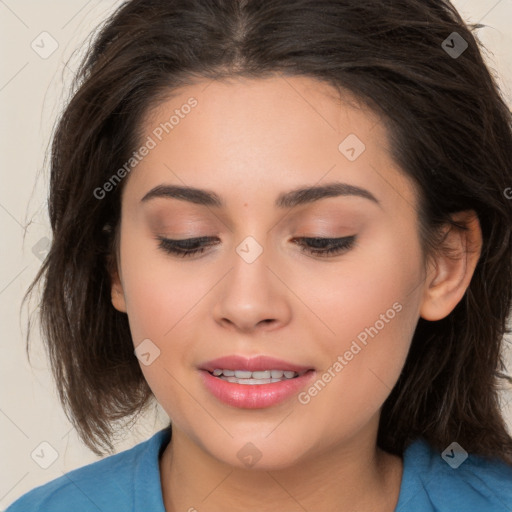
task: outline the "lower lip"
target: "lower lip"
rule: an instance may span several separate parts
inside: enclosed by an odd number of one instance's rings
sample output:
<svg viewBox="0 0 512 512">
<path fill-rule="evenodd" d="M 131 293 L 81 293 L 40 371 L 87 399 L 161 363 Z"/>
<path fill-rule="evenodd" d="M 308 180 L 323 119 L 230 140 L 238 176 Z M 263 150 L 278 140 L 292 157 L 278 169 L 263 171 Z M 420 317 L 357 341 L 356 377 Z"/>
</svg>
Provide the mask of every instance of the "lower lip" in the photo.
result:
<svg viewBox="0 0 512 512">
<path fill-rule="evenodd" d="M 257 409 L 269 407 L 280 403 L 288 399 L 296 394 L 309 383 L 314 377 L 315 371 L 311 370 L 296 378 L 283 380 L 275 383 L 250 385 L 244 384 L 231 383 L 220 378 L 214 376 L 205 370 L 201 370 L 203 381 L 207 389 L 219 400 L 224 403 L 238 408 L 251 409 Z"/>
</svg>

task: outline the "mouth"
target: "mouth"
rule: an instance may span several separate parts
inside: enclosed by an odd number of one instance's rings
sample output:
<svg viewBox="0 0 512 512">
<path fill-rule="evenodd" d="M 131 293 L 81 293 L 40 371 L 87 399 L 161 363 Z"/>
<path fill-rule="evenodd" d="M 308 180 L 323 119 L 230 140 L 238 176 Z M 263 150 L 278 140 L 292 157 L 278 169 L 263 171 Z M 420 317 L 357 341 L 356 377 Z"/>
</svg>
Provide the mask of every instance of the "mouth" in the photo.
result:
<svg viewBox="0 0 512 512">
<path fill-rule="evenodd" d="M 314 380 L 316 373 L 314 368 L 296 364 L 266 356 L 259 355 L 251 358 L 239 356 L 228 356 L 209 361 L 203 364 L 199 368 L 205 388 L 211 395 L 225 404 L 238 408 L 249 409 L 260 409 L 274 406 L 291 399 L 302 389 L 308 385 Z"/>
<path fill-rule="evenodd" d="M 287 379 L 291 379 L 299 377 L 308 371 L 315 369 L 311 367 L 297 364 L 269 356 L 259 355 L 247 358 L 247 357 L 235 355 L 231 355 L 214 359 L 206 362 L 200 365 L 198 369 L 207 371 L 212 375 L 220 378 L 229 382 L 237 382 L 229 379 L 236 379 L 242 381 L 241 383 L 246 384 L 254 383 L 249 381 L 260 381 L 270 379 L 268 383 L 272 381 L 277 382 Z"/>
</svg>

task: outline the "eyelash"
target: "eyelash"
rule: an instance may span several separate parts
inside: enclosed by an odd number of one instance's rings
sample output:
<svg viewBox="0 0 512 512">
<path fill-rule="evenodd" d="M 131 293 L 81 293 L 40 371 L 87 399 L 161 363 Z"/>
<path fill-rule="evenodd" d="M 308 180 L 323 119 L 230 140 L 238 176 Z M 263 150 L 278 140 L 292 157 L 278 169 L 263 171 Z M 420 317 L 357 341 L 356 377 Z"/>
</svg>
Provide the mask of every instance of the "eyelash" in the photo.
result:
<svg viewBox="0 0 512 512">
<path fill-rule="evenodd" d="M 302 252 L 323 257 L 334 256 L 353 248 L 356 240 L 356 235 L 346 237 L 336 238 L 302 237 L 293 239 L 294 243 L 300 246 Z M 216 245 L 221 241 L 211 243 L 215 238 L 206 236 L 181 240 L 174 240 L 161 237 L 156 238 L 160 241 L 159 247 L 167 253 L 182 257 L 190 257 L 197 254 L 203 253 L 207 246 Z"/>
</svg>

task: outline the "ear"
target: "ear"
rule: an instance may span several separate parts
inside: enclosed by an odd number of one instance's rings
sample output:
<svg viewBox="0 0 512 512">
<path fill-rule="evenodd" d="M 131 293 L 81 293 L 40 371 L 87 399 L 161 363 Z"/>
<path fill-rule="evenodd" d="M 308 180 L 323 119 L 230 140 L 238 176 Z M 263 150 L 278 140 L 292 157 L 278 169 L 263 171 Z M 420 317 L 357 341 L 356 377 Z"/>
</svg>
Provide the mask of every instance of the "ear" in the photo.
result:
<svg viewBox="0 0 512 512">
<path fill-rule="evenodd" d="M 127 311 L 125 298 L 123 288 L 117 272 L 112 278 L 111 295 L 112 304 L 118 311 L 126 313 Z"/>
<path fill-rule="evenodd" d="M 111 300 L 114 308 L 121 312 L 127 313 L 125 297 L 123 288 L 122 281 L 119 275 L 117 262 L 108 257 L 108 262 L 107 266 L 111 277 Z"/>
<path fill-rule="evenodd" d="M 466 231 L 449 225 L 444 229 L 445 235 L 439 252 L 430 261 L 419 315 L 426 320 L 436 321 L 446 317 L 453 310 L 463 297 L 470 283 L 481 253 L 482 243 L 482 236 L 477 214 L 473 210 L 455 213 L 451 216 L 452 220 L 466 227 Z"/>
</svg>

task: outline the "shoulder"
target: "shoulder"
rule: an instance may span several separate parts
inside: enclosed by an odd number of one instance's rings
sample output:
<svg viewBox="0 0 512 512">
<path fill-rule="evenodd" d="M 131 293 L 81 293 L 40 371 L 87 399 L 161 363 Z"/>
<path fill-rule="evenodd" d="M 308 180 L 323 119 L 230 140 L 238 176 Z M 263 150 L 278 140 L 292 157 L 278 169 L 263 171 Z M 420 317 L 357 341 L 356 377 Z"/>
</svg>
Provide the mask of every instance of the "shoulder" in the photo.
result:
<svg viewBox="0 0 512 512">
<path fill-rule="evenodd" d="M 83 512 L 124 510 L 128 511 L 137 510 L 135 503 L 142 498 L 141 493 L 149 493 L 156 501 L 161 493 L 158 460 L 158 454 L 161 446 L 169 438 L 168 431 L 164 429 L 156 433 L 149 439 L 127 450 L 66 473 L 59 477 L 24 494 L 8 507 L 5 512 Z M 155 511 L 159 510 L 155 504 Z M 155 498 L 155 485 L 157 490 Z"/>
<path fill-rule="evenodd" d="M 469 512 L 508 512 L 512 510 L 512 467 L 497 459 L 488 459 L 466 452 L 460 445 L 453 443 L 442 453 L 437 452 L 422 438 L 412 443 L 404 452 L 404 468 L 400 496 L 396 512 L 405 512 L 413 509 L 417 512 L 432 511 L 440 512 L 458 510 Z"/>
</svg>

